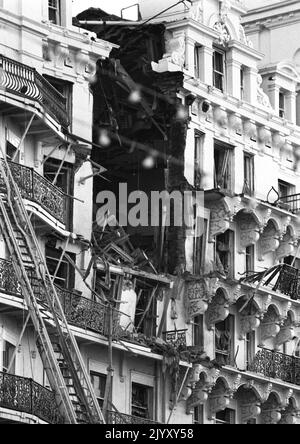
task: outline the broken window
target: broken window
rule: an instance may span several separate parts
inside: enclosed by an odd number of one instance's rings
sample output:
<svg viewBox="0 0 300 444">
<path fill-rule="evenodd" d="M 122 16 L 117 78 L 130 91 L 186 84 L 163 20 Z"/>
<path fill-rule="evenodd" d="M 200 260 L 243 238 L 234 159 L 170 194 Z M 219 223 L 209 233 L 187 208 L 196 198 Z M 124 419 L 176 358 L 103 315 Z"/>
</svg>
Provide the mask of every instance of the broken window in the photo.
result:
<svg viewBox="0 0 300 444">
<path fill-rule="evenodd" d="M 253 196 L 254 192 L 254 157 L 252 154 L 248 153 L 244 153 L 244 188 L 243 193 L 249 195 L 249 196 Z"/>
<path fill-rule="evenodd" d="M 223 144 L 219 142 L 215 142 L 214 151 L 214 162 L 215 170 L 214 185 L 216 189 L 221 189 L 223 190 L 232 191 L 232 166 L 233 152 L 233 148 Z"/>
<path fill-rule="evenodd" d="M 198 222 L 202 224 L 203 224 L 203 234 L 200 236 L 197 235 L 194 240 L 194 258 L 193 265 L 194 269 L 193 271 L 195 275 L 201 275 L 203 271 L 203 267 L 205 266 L 205 259 L 206 249 L 207 235 L 208 221 L 201 218 L 202 219 Z"/>
<path fill-rule="evenodd" d="M 54 24 L 59 25 L 61 24 L 61 1 L 59 0 L 48 0 L 48 20 Z"/>
<path fill-rule="evenodd" d="M 153 389 L 139 384 L 133 383 L 132 386 L 132 416 L 151 420 L 153 416 Z"/>
<path fill-rule="evenodd" d="M 234 357 L 233 354 L 234 327 L 235 319 L 233 315 L 229 315 L 225 321 L 217 323 L 215 326 L 215 338 L 216 360 L 219 365 L 231 365 Z"/>
<path fill-rule="evenodd" d="M 236 422 L 236 414 L 235 410 L 229 409 L 228 408 L 224 410 L 216 413 L 216 424 L 235 424 Z"/>
<path fill-rule="evenodd" d="M 71 231 L 72 227 L 73 213 L 73 201 L 71 197 L 74 195 L 74 169 L 73 165 L 66 162 L 65 161 L 62 167 L 61 166 L 62 161 L 50 158 L 44 164 L 44 176 L 49 182 L 54 183 L 59 188 L 70 198 L 65 199 L 65 203 L 66 207 L 65 210 L 67 225 Z"/>
<path fill-rule="evenodd" d="M 234 273 L 234 231 L 228 230 L 223 234 L 221 234 L 216 237 L 216 264 L 218 268 L 221 273 L 227 276 L 233 277 Z"/>
<path fill-rule="evenodd" d="M 92 386 L 93 386 L 94 390 L 98 403 L 101 409 L 103 407 L 105 395 L 106 388 L 107 376 L 105 375 L 94 372 L 91 372 L 90 374 Z"/>
<path fill-rule="evenodd" d="M 10 364 L 15 352 L 16 348 L 15 346 L 7 341 L 3 340 L 3 362 L 2 366 L 3 368 L 2 372 L 7 373 L 8 369 L 10 374 L 15 374 L 15 357 L 13 363 L 10 369 L 9 368 Z"/>
<path fill-rule="evenodd" d="M 69 290 L 73 290 L 75 286 L 75 271 L 68 261 L 64 259 L 60 262 L 62 252 L 48 245 L 46 247 L 46 260 L 48 269 L 51 277 L 55 277 L 54 276 L 56 272 L 56 277 L 54 283 L 58 286 L 65 289 Z M 72 254 L 68 253 L 74 262 L 76 262 L 76 256 Z"/>
<path fill-rule="evenodd" d="M 157 323 L 157 302 L 155 293 L 155 289 L 153 287 L 149 288 L 143 288 L 137 289 L 137 303 L 135 321 L 135 327 L 137 331 L 143 334 L 147 337 L 156 337 Z"/>
<path fill-rule="evenodd" d="M 68 115 L 70 122 L 72 122 L 73 97 L 73 84 L 70 82 L 65 81 L 60 79 L 54 78 L 50 76 L 44 75 L 44 77 L 66 100 L 66 107 Z"/>
<path fill-rule="evenodd" d="M 223 92 L 224 92 L 225 86 L 225 53 L 219 50 L 215 50 L 213 54 L 213 86 L 219 90 Z"/>
</svg>

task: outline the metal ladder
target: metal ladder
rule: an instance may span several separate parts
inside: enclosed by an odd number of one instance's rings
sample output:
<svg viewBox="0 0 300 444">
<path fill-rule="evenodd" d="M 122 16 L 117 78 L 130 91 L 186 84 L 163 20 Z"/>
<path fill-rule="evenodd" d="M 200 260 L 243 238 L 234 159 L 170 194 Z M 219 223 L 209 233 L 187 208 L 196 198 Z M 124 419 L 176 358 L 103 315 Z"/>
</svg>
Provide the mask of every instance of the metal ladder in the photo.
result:
<svg viewBox="0 0 300 444">
<path fill-rule="evenodd" d="M 19 189 L 15 182 L 9 166 L 5 159 L 0 159 L 0 229 L 11 257 L 14 270 L 21 285 L 23 294 L 37 335 L 37 346 L 51 387 L 55 395 L 58 407 L 67 424 L 101 424 L 105 422 L 86 368 L 75 338 L 69 327 L 59 298 L 50 276 L 44 256 L 42 252 L 26 209 Z"/>
</svg>

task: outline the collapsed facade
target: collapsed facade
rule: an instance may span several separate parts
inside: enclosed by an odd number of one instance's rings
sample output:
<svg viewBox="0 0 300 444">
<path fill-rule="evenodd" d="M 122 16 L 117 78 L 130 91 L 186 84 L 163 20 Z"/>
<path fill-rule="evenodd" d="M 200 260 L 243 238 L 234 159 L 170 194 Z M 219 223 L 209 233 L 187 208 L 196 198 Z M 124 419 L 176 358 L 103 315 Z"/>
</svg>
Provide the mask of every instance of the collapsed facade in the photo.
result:
<svg viewBox="0 0 300 444">
<path fill-rule="evenodd" d="M 71 2 L 67 0 L 33 3 L 2 1 L 0 15 L 2 24 L 0 89 L 1 155 L 1 286 L 0 422 L 22 423 L 201 424 L 254 424 L 297 423 L 300 399 L 299 360 L 299 177 L 298 46 L 290 45 L 291 54 L 280 53 L 278 43 L 298 20 L 297 5 L 265 5 L 247 13 L 240 1 L 195 1 L 190 7 L 165 0 L 167 11 L 148 23 L 144 21 L 161 12 L 160 2 L 140 1 L 141 22 L 132 23 L 91 8 L 78 16 L 72 25 Z M 198 236 L 184 225 L 178 227 L 172 217 L 168 225 L 164 206 L 159 212 L 157 227 L 147 223 L 124 226 L 133 203 L 117 202 L 116 212 L 99 213 L 101 191 L 118 193 L 126 187 L 129 193 L 190 192 L 188 206 L 197 218 Z M 269 41 L 274 42 L 279 59 L 263 58 Z M 196 192 L 203 192 L 203 205 L 194 206 Z"/>
</svg>

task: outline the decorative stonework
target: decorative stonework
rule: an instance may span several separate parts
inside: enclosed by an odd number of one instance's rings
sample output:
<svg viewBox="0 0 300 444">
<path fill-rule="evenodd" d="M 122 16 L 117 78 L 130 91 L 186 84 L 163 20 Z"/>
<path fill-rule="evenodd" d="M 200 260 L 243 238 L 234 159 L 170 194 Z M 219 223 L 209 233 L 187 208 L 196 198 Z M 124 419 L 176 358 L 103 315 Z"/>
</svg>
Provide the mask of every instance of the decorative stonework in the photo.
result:
<svg viewBox="0 0 300 444">
<path fill-rule="evenodd" d="M 245 30 L 242 24 L 240 24 L 239 29 L 239 38 L 240 42 L 251 48 L 254 48 L 253 43 L 246 35 Z"/>
<path fill-rule="evenodd" d="M 202 315 L 206 312 L 208 308 L 208 304 L 211 299 L 209 292 L 209 288 L 207 282 L 208 281 L 204 279 L 200 279 L 196 281 L 186 282 L 185 299 L 186 322 L 190 323 L 193 318 L 197 316 Z"/>
<path fill-rule="evenodd" d="M 231 39 L 230 34 L 224 22 L 218 21 L 213 27 L 213 29 L 218 32 L 219 36 L 218 41 L 219 44 L 223 46 L 226 46 L 230 40 Z"/>
<path fill-rule="evenodd" d="M 241 333 L 240 340 L 244 337 L 249 333 L 256 330 L 260 325 L 261 321 L 261 315 L 259 314 L 255 314 L 253 315 L 244 316 L 242 314 L 240 320 Z"/>
<path fill-rule="evenodd" d="M 273 110 L 270 100 L 267 94 L 263 91 L 262 84 L 263 80 L 261 75 L 258 75 L 257 78 L 257 102 L 258 106 L 261 106 L 269 110 Z"/>
<path fill-rule="evenodd" d="M 281 327 L 281 322 L 282 322 L 280 318 L 275 311 L 275 309 L 270 309 L 269 307 L 269 309 L 265 315 L 260 327 L 261 337 L 260 336 L 261 342 L 260 346 L 262 346 L 266 345 L 264 343 L 267 339 L 274 338 L 279 334 Z"/>
<path fill-rule="evenodd" d="M 187 400 L 187 414 L 190 414 L 194 408 L 204 404 L 208 400 L 209 394 L 212 390 L 215 385 L 218 378 L 220 374 L 220 371 L 214 368 L 210 369 L 201 366 L 201 374 L 199 380 L 196 384 L 192 391 L 191 397 Z"/>
<path fill-rule="evenodd" d="M 177 33 L 175 32 L 173 33 L 169 31 L 166 34 L 166 38 L 165 42 L 166 48 L 166 53 L 163 57 L 163 59 L 167 59 L 169 62 L 179 66 L 183 70 L 185 63 L 185 59 L 186 41 L 185 34 L 181 32 Z"/>
<path fill-rule="evenodd" d="M 231 198 L 225 197 L 215 204 L 210 207 L 211 212 L 210 225 L 210 241 L 214 240 L 215 236 L 225 233 L 230 227 L 230 222 L 232 222 L 234 217 L 242 207 L 241 201 L 241 197 L 237 197 Z"/>
<path fill-rule="evenodd" d="M 194 20 L 198 22 L 203 23 L 203 11 L 204 13 L 203 4 L 203 0 L 199 0 L 195 2 L 194 2 L 191 7 L 189 13 L 189 17 Z"/>
<path fill-rule="evenodd" d="M 276 228 L 274 224 L 269 221 L 269 222 L 267 226 L 261 236 L 259 243 L 259 247 L 258 251 L 259 255 L 258 260 L 263 261 L 266 254 L 274 252 L 279 248 L 280 244 L 279 237 L 280 239 L 280 234 Z"/>
<path fill-rule="evenodd" d="M 216 295 L 213 299 L 212 303 L 210 304 L 206 314 L 206 320 L 209 331 L 213 328 L 213 326 L 219 322 L 224 321 L 229 315 L 229 305 L 230 307 L 229 297 L 225 291 L 220 287 L 217 291 Z"/>
<path fill-rule="evenodd" d="M 279 404 L 274 394 L 270 394 L 269 398 L 262 406 L 261 419 L 263 424 L 276 424 L 280 421 L 281 417 L 281 409 Z"/>
<path fill-rule="evenodd" d="M 224 384 L 218 383 L 214 388 L 211 393 L 209 397 L 209 419 L 213 419 L 217 413 L 224 410 L 228 407 L 230 403 L 230 399 L 232 395 L 230 392 L 230 390 L 226 388 Z"/>
</svg>

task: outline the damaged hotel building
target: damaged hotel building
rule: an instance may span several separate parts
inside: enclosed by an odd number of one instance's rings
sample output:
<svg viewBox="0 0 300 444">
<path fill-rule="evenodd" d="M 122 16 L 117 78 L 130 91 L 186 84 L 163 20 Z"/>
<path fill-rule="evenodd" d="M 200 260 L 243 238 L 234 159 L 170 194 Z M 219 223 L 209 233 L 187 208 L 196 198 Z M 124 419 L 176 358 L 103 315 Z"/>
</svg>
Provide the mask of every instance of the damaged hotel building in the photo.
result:
<svg viewBox="0 0 300 444">
<path fill-rule="evenodd" d="M 72 19 L 72 0 L 1 0 L 0 5 L 0 158 L 0 321 L 0 423 L 193 424 L 298 424 L 300 416 L 300 105 L 300 49 L 297 43 L 300 14 L 298 2 L 216 0 L 180 1 L 139 0 L 139 20 L 134 23 L 92 7 Z M 114 214 L 106 212 L 103 225 L 98 225 L 99 193 L 109 190 L 118 196 L 120 184 L 132 192 L 177 192 L 203 195 L 203 206 L 188 202 L 202 232 L 197 237 L 184 225 L 167 224 L 165 210 L 162 206 L 159 226 L 122 226 L 122 207 Z"/>
</svg>

